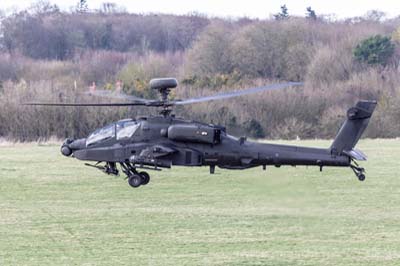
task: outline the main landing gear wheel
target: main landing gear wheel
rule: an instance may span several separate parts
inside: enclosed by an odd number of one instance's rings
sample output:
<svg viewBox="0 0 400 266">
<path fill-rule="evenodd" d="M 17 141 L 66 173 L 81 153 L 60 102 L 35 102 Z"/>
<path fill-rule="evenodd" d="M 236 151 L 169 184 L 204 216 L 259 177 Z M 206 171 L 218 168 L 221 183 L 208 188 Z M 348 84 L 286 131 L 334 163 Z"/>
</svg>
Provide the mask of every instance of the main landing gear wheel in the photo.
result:
<svg viewBox="0 0 400 266">
<path fill-rule="evenodd" d="M 142 177 L 139 175 L 133 175 L 128 178 L 128 182 L 130 186 L 135 188 L 139 187 L 142 183 Z"/>
<path fill-rule="evenodd" d="M 139 174 L 141 177 L 142 178 L 141 185 L 147 185 L 149 183 L 150 179 L 150 175 L 146 172 L 140 172 Z"/>
</svg>

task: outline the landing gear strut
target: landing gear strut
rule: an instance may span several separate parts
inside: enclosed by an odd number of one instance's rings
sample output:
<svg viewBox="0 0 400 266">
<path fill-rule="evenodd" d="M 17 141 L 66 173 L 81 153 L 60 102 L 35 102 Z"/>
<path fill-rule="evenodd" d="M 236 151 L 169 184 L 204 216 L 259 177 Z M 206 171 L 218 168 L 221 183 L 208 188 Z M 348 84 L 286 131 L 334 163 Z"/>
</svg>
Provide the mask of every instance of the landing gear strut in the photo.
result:
<svg viewBox="0 0 400 266">
<path fill-rule="evenodd" d="M 356 163 L 358 162 L 352 161 L 354 162 L 354 166 L 353 164 L 351 165 L 350 166 L 353 171 L 357 177 L 359 181 L 364 181 L 366 177 L 365 174 L 365 169 L 361 167 Z"/>
<path fill-rule="evenodd" d="M 107 162 L 107 163 L 104 170 L 105 173 L 111 175 L 115 175 L 115 176 L 119 175 L 119 172 L 117 168 L 116 163 L 112 162 Z"/>
<path fill-rule="evenodd" d="M 115 176 L 119 175 L 119 171 L 118 170 L 115 162 L 106 162 L 106 164 L 104 166 L 98 165 L 102 162 L 98 162 L 94 165 L 86 163 L 84 164 L 87 166 L 93 167 L 100 170 L 105 173 L 109 175 L 115 175 Z"/>
<path fill-rule="evenodd" d="M 136 168 L 130 163 L 120 163 L 123 172 L 127 175 L 128 179 L 128 184 L 132 187 L 136 188 L 142 185 L 146 185 L 149 183 L 150 179 L 150 175 L 146 172 L 137 172 Z"/>
</svg>

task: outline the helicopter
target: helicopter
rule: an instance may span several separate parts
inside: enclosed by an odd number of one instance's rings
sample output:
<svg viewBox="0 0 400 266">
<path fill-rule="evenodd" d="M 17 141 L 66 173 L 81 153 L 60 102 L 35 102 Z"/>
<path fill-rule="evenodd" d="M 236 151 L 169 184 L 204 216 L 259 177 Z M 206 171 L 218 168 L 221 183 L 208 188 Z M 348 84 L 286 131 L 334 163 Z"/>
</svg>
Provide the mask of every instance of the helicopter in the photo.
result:
<svg viewBox="0 0 400 266">
<path fill-rule="evenodd" d="M 160 100 L 152 100 L 144 99 L 122 93 L 111 93 L 102 90 L 88 92 L 90 95 L 128 100 L 127 102 L 105 103 L 26 103 L 26 105 L 41 106 L 137 106 L 156 107 L 160 108 L 159 115 L 120 120 L 96 130 L 86 138 L 77 139 L 67 138 L 60 147 L 62 155 L 96 163 L 87 165 L 97 168 L 109 175 L 119 175 L 120 170 L 126 175 L 129 185 L 135 188 L 148 184 L 151 176 L 144 170 L 160 170 L 177 166 L 199 167 L 208 165 L 210 174 L 214 174 L 216 166 L 223 169 L 242 170 L 261 166 L 264 171 L 267 166 L 318 166 L 322 172 L 323 167 L 350 167 L 361 182 L 365 180 L 365 169 L 359 166 L 357 161 L 366 161 L 366 156 L 359 150 L 355 146 L 366 128 L 377 104 L 374 100 L 360 101 L 347 111 L 347 118 L 338 133 L 332 144 L 329 148 L 317 148 L 253 142 L 244 137 L 237 138 L 228 134 L 224 126 L 216 125 L 178 118 L 172 114 L 172 108 L 176 106 L 225 99 L 267 91 L 302 85 L 298 82 L 291 82 L 271 85 L 235 91 L 225 92 L 210 96 L 198 97 L 182 100 L 170 100 L 169 95 L 172 89 L 177 87 L 179 82 L 174 78 L 159 78 L 150 80 L 150 88 L 157 91 L 160 95 Z"/>
</svg>

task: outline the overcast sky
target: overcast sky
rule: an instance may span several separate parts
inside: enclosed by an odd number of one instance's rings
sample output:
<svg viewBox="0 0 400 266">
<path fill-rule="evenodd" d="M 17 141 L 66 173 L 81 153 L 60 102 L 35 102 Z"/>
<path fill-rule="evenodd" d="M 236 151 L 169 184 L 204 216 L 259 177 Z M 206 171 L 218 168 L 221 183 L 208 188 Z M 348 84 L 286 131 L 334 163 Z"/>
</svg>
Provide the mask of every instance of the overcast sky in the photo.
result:
<svg viewBox="0 0 400 266">
<path fill-rule="evenodd" d="M 195 11 L 212 16 L 233 17 L 239 17 L 243 16 L 263 18 L 268 18 L 270 15 L 279 11 L 281 5 L 286 4 L 290 14 L 303 15 L 305 14 L 306 7 L 310 6 L 319 14 L 335 14 L 339 18 L 351 17 L 364 15 L 367 11 L 375 9 L 387 13 L 388 17 L 394 17 L 400 15 L 400 1 L 392 0 L 337 0 L 333 1 L 321 0 L 310 0 L 306 1 L 296 0 L 277 1 L 269 0 L 248 0 L 244 1 L 234 0 L 140 0 L 121 0 L 117 1 L 107 0 L 87 0 L 90 9 L 94 9 L 99 8 L 103 2 L 113 2 L 125 7 L 128 11 L 138 13 L 165 13 L 184 14 Z M 10 11 L 14 7 L 21 9 L 29 6 L 36 1 L 28 0 L 1 0 L 0 8 Z M 64 10 L 69 10 L 70 6 L 75 6 L 78 0 L 50 0 L 51 3 L 55 3 Z"/>
</svg>

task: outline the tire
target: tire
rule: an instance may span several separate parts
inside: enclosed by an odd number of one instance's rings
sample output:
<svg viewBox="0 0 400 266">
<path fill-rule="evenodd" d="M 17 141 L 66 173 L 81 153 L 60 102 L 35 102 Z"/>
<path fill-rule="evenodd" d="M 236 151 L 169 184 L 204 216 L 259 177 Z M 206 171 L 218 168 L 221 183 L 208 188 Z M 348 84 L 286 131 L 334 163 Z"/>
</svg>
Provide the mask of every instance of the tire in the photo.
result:
<svg viewBox="0 0 400 266">
<path fill-rule="evenodd" d="M 150 175 L 146 172 L 140 172 L 139 175 L 140 175 L 142 179 L 141 184 L 143 185 L 147 185 L 149 183 L 150 179 Z"/>
<path fill-rule="evenodd" d="M 138 175 L 133 175 L 128 178 L 128 182 L 130 186 L 135 188 L 139 187 L 142 183 L 142 177 Z"/>
<path fill-rule="evenodd" d="M 366 177 L 365 176 L 364 174 L 362 174 L 358 175 L 359 182 L 360 181 L 364 181 Z"/>
</svg>

